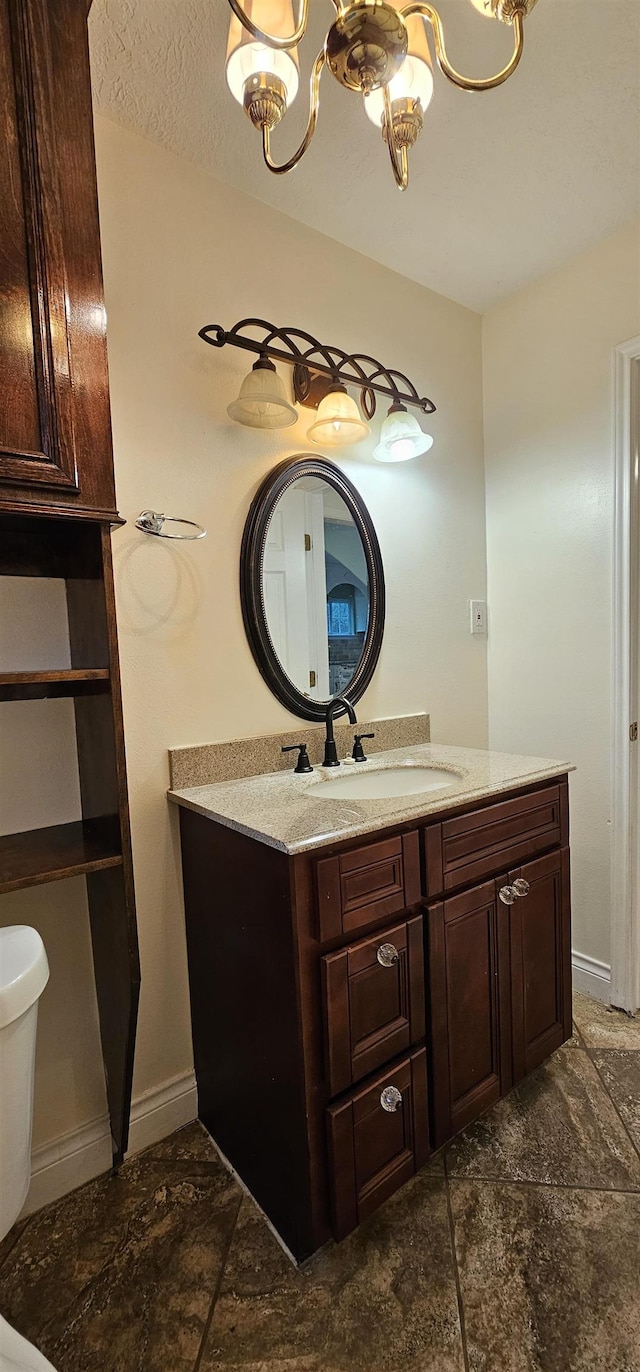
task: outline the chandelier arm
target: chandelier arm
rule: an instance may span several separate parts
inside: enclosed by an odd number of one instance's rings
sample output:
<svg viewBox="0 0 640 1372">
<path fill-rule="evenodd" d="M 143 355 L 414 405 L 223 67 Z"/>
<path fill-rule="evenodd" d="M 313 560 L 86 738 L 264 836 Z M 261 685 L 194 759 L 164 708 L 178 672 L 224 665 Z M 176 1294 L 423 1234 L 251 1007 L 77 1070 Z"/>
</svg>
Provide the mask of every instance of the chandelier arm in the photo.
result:
<svg viewBox="0 0 640 1372">
<path fill-rule="evenodd" d="M 317 123 L 320 99 L 320 79 L 325 61 L 324 47 L 317 56 L 312 69 L 310 80 L 310 106 L 309 117 L 306 132 L 298 149 L 286 163 L 280 164 L 274 163 L 271 157 L 270 140 L 270 130 L 267 124 L 262 124 L 263 153 L 264 160 L 269 170 L 275 174 L 279 175 L 287 173 L 296 166 L 304 155 L 313 137 Z"/>
<path fill-rule="evenodd" d="M 511 59 L 503 69 L 493 77 L 482 79 L 469 78 L 458 73 L 449 61 L 446 52 L 441 18 L 436 10 L 425 0 L 412 0 L 399 11 L 405 22 L 410 16 L 419 15 L 430 23 L 433 31 L 437 63 L 444 75 L 454 84 L 466 91 L 480 91 L 492 89 L 505 82 L 516 69 L 522 57 L 524 42 L 524 23 L 522 10 L 516 10 L 513 17 L 514 39 L 514 49 Z"/>
<path fill-rule="evenodd" d="M 388 83 L 383 87 L 384 107 L 384 120 L 386 128 L 386 141 L 396 184 L 401 191 L 407 190 L 409 179 L 408 157 L 407 148 L 403 145 L 398 151 L 395 142 L 389 85 Z"/>
<path fill-rule="evenodd" d="M 228 0 L 229 6 L 242 25 L 255 39 L 264 43 L 275 50 L 288 50 L 299 44 L 306 32 L 308 22 L 309 0 L 299 0 L 298 15 L 298 22 L 293 35 L 283 38 L 268 34 L 257 26 L 246 14 L 239 0 Z"/>
</svg>

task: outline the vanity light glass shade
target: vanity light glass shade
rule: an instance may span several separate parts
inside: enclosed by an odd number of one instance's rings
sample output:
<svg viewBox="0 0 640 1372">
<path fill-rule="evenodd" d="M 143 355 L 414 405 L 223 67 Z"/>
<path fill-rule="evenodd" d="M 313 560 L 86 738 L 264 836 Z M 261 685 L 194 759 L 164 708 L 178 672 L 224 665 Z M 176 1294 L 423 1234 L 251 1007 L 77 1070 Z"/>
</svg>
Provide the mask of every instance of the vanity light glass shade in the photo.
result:
<svg viewBox="0 0 640 1372">
<path fill-rule="evenodd" d="M 294 101 L 299 85 L 299 70 L 297 49 L 276 50 L 254 39 L 232 12 L 230 21 L 226 63 L 226 75 L 229 88 L 235 99 L 243 106 L 245 85 L 252 77 L 265 73 L 273 75 L 284 85 L 287 108 Z M 245 0 L 244 7 L 248 17 L 262 30 L 277 37 L 283 37 L 294 32 L 295 26 L 292 0 Z"/>
<path fill-rule="evenodd" d="M 350 397 L 343 386 L 336 386 L 323 398 L 318 407 L 317 418 L 308 431 L 307 437 L 317 444 L 336 446 L 354 443 L 368 436 L 370 431 L 368 425 L 362 418 L 355 400 Z"/>
<path fill-rule="evenodd" d="M 409 413 L 403 405 L 392 405 L 381 427 L 380 441 L 374 450 L 373 456 L 380 462 L 399 462 L 412 459 L 427 452 L 433 445 L 433 437 L 422 430 L 415 416 Z"/>
<path fill-rule="evenodd" d="M 409 37 L 408 53 L 399 70 L 388 86 L 391 101 L 408 99 L 413 100 L 419 99 L 424 114 L 430 103 L 433 93 L 433 79 L 430 52 L 424 22 L 420 16 L 412 16 L 405 22 Z M 382 88 L 370 93 L 364 100 L 366 113 L 373 122 L 382 128 L 384 112 L 384 97 Z M 391 0 L 395 7 L 399 9 L 406 0 Z"/>
<path fill-rule="evenodd" d="M 284 384 L 270 360 L 261 358 L 254 365 L 252 369 L 243 380 L 238 398 L 227 407 L 227 413 L 234 421 L 252 427 L 266 429 L 275 429 L 289 427 L 298 420 L 297 410 L 287 400 Z"/>
</svg>

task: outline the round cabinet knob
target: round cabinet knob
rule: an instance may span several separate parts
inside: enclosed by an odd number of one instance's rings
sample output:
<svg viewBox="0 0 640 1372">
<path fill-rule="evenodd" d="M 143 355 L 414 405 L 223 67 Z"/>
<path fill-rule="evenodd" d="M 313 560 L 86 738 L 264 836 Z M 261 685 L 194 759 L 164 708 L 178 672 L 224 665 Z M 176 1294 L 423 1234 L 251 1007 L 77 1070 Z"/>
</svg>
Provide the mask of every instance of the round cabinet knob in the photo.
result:
<svg viewBox="0 0 640 1372">
<path fill-rule="evenodd" d="M 402 1106 L 402 1093 L 394 1086 L 388 1086 L 382 1090 L 380 1098 L 380 1103 L 383 1109 L 392 1114 Z"/>
<path fill-rule="evenodd" d="M 502 903 L 509 906 L 515 904 L 518 898 L 518 894 L 514 885 L 507 885 L 499 889 L 499 897 Z"/>
<path fill-rule="evenodd" d="M 529 894 L 530 890 L 530 884 L 525 879 L 519 878 L 514 881 L 513 885 L 513 889 L 518 897 L 523 897 Z"/>
<path fill-rule="evenodd" d="M 382 967 L 391 967 L 398 961 L 399 957 L 398 951 L 394 945 L 390 943 L 384 943 L 377 949 L 377 960 Z"/>
</svg>

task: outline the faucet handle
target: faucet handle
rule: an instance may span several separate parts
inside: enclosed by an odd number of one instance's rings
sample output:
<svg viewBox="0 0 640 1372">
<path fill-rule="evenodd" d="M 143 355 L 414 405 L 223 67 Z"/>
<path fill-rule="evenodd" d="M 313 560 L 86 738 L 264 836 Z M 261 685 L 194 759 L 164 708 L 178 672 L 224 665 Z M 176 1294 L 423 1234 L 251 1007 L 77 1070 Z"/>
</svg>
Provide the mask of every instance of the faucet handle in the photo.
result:
<svg viewBox="0 0 640 1372">
<path fill-rule="evenodd" d="M 289 745 L 281 747 L 281 752 L 286 753 L 298 750 L 298 757 L 294 771 L 296 774 L 307 773 L 311 773 L 313 769 L 308 756 L 306 741 L 298 744 Z"/>
<path fill-rule="evenodd" d="M 372 733 L 354 734 L 354 744 L 352 752 L 352 759 L 356 761 L 366 761 L 367 759 L 362 747 L 361 739 L 372 739 L 375 737 L 375 733 L 371 732 Z"/>
</svg>

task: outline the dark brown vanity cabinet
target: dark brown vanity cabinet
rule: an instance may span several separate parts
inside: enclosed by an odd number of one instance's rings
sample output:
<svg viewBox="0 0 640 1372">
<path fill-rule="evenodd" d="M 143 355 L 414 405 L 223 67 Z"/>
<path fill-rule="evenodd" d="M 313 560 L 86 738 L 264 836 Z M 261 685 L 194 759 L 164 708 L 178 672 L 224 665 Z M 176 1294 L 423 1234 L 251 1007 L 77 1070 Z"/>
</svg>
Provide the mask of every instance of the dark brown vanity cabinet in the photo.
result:
<svg viewBox="0 0 640 1372">
<path fill-rule="evenodd" d="M 200 1117 L 298 1259 L 306 1257 L 330 1237 L 342 1238 L 408 1179 L 430 1156 L 571 1035 L 570 936 L 567 780 L 561 779 L 360 839 L 290 856 L 189 809 L 180 810 L 194 1049 Z"/>
</svg>

